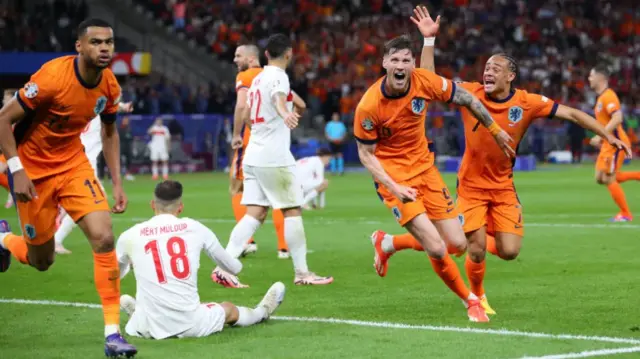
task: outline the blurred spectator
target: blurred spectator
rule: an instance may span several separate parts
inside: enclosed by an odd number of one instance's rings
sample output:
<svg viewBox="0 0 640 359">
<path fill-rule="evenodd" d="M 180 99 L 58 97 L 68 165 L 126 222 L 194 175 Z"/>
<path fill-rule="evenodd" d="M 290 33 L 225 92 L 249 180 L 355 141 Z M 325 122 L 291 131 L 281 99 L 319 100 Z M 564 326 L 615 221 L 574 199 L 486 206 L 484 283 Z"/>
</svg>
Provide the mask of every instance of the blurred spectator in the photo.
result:
<svg viewBox="0 0 640 359">
<path fill-rule="evenodd" d="M 133 140 L 134 140 L 130 126 L 129 117 L 125 116 L 122 120 L 118 129 L 120 141 L 121 158 L 122 168 L 124 172 L 126 180 L 134 180 L 134 178 L 130 171 L 131 161 L 133 157 Z"/>
<path fill-rule="evenodd" d="M 344 174 L 344 160 L 343 156 L 344 144 L 346 140 L 347 130 L 346 126 L 341 120 L 339 113 L 335 112 L 332 116 L 330 121 L 326 124 L 325 130 L 325 134 L 330 146 L 333 156 L 330 162 L 330 172 L 333 174 L 339 173 L 340 175 Z"/>
</svg>

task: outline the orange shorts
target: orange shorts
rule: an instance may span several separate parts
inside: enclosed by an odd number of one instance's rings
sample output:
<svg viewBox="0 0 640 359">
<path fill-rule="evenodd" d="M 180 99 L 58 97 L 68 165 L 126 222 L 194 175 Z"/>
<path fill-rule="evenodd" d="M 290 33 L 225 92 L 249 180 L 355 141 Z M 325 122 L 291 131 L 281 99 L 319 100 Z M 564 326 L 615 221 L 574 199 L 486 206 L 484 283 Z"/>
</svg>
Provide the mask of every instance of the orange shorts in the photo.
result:
<svg viewBox="0 0 640 359">
<path fill-rule="evenodd" d="M 461 186 L 458 189 L 457 206 L 465 233 L 472 232 L 485 226 L 487 227 L 487 233 L 494 235 L 497 232 L 512 233 L 520 236 L 524 236 L 524 225 L 522 213 L 522 208 L 515 189 L 509 189 L 487 190 L 465 188 Z"/>
<path fill-rule="evenodd" d="M 376 188 L 379 196 L 387 207 L 391 209 L 396 219 L 401 226 L 404 226 L 414 218 L 422 213 L 426 213 L 430 220 L 436 221 L 446 219 L 457 218 L 457 213 L 454 201 L 449 192 L 437 168 L 433 166 L 426 171 L 415 177 L 405 181 L 399 182 L 400 185 L 411 187 L 417 190 L 418 194 L 418 198 L 415 202 L 403 203 L 398 199 L 386 188 L 382 185 L 376 183 Z"/>
<path fill-rule="evenodd" d="M 102 189 L 89 162 L 85 161 L 82 165 L 71 170 L 57 175 L 33 181 L 38 198 L 26 203 L 18 201 L 16 204 L 22 230 L 25 240 L 32 245 L 41 245 L 53 239 L 56 229 L 55 222 L 58 211 L 58 205 L 62 206 L 72 219 L 76 222 L 89 213 L 110 210 L 108 202 Z"/>
<path fill-rule="evenodd" d="M 596 170 L 609 174 L 616 173 L 622 166 L 624 162 L 625 158 L 624 153 L 609 145 L 605 144 L 604 143 L 597 158 L 596 165 Z"/>
<path fill-rule="evenodd" d="M 237 150 L 234 150 L 234 154 L 231 161 L 230 166 L 230 177 L 237 180 L 242 181 L 244 180 L 244 175 L 242 167 L 242 162 L 246 148 L 244 147 Z"/>
</svg>

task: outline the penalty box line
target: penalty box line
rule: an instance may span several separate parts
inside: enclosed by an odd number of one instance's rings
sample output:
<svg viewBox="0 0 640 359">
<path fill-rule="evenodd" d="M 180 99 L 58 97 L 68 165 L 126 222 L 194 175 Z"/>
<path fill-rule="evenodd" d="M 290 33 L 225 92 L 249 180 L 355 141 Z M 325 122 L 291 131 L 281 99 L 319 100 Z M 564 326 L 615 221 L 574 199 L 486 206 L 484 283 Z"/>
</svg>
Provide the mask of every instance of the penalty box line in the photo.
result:
<svg viewBox="0 0 640 359">
<path fill-rule="evenodd" d="M 534 338 L 561 340 L 570 340 L 594 342 L 601 342 L 625 344 L 632 344 L 638 346 L 633 348 L 640 352 L 640 339 L 601 336 L 594 336 L 567 334 L 556 334 L 509 330 L 507 329 L 488 329 L 465 327 L 442 326 L 428 325 L 417 325 L 401 323 L 365 321 L 334 318 L 306 317 L 284 316 L 274 316 L 270 319 L 283 321 L 334 324 L 391 329 L 400 329 L 464 333 Z M 97 309 L 102 308 L 99 304 L 75 302 L 70 302 L 46 300 L 35 300 L 12 298 L 0 298 L 0 303 L 33 305 L 54 306 L 73 307 Z"/>
<path fill-rule="evenodd" d="M 640 346 L 636 346 L 632 347 L 628 347 L 613 349 L 606 349 L 585 351 L 560 354 L 555 354 L 540 356 L 534 356 L 536 357 L 528 356 L 523 357 L 520 359 L 564 359 L 583 358 L 598 357 L 605 356 L 626 354 L 640 352 Z"/>
</svg>

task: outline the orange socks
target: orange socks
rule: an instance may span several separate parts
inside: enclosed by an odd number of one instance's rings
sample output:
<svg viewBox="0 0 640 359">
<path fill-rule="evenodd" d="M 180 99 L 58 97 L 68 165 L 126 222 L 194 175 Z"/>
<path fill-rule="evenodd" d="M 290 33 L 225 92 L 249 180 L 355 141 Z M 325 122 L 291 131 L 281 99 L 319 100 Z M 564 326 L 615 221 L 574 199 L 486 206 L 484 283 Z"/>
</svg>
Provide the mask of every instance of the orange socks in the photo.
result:
<svg viewBox="0 0 640 359">
<path fill-rule="evenodd" d="M 434 270 L 449 288 L 464 301 L 468 300 L 470 292 L 465 283 L 456 264 L 448 254 L 445 254 L 445 257 L 441 259 L 430 258 Z"/>
<path fill-rule="evenodd" d="M 471 290 L 474 294 L 480 298 L 485 294 L 483 283 L 485 272 L 486 263 L 484 260 L 480 263 L 476 263 L 471 260 L 470 256 L 467 255 L 465 262 L 465 268 L 468 280 L 470 284 Z"/>
<path fill-rule="evenodd" d="M 498 253 L 495 237 L 494 237 L 490 235 L 486 235 L 486 250 L 493 255 L 500 257 L 499 256 L 499 251 Z"/>
<path fill-rule="evenodd" d="M 405 234 L 393 236 L 393 246 L 396 251 L 399 251 L 407 249 L 412 249 L 416 251 L 424 251 L 424 249 L 420 243 L 409 233 L 405 233 Z"/>
<path fill-rule="evenodd" d="M 96 288 L 101 300 L 103 311 L 105 326 L 119 326 L 120 320 L 120 274 L 115 250 L 107 253 L 94 253 L 94 279 Z"/>
<path fill-rule="evenodd" d="M 620 172 L 616 173 L 616 181 L 620 183 L 622 183 L 631 180 L 640 181 L 640 171 L 635 171 L 633 172 Z"/>
<path fill-rule="evenodd" d="M 24 264 L 29 264 L 28 257 L 28 248 L 26 243 L 22 236 L 18 236 L 14 234 L 10 233 L 4 239 L 3 243 L 5 248 L 10 251 L 13 256 L 19 261 Z"/>
<path fill-rule="evenodd" d="M 246 206 L 241 205 L 242 195 L 242 193 L 237 193 L 239 194 L 232 195 L 232 208 L 236 222 L 238 222 L 243 218 L 246 213 Z M 252 236 L 247 243 L 254 243 L 254 240 Z"/>
<path fill-rule="evenodd" d="M 0 186 L 3 187 L 9 191 L 9 184 L 7 175 L 3 173 L 0 173 Z"/>
<path fill-rule="evenodd" d="M 618 182 L 613 182 L 607 186 L 610 192 L 613 199 L 616 203 L 620 209 L 622 215 L 631 217 L 631 213 L 627 203 L 625 194 L 622 188 Z"/>
<path fill-rule="evenodd" d="M 289 251 L 285 240 L 284 231 L 284 216 L 281 210 L 272 210 L 272 217 L 274 224 L 278 241 L 278 251 Z"/>
</svg>

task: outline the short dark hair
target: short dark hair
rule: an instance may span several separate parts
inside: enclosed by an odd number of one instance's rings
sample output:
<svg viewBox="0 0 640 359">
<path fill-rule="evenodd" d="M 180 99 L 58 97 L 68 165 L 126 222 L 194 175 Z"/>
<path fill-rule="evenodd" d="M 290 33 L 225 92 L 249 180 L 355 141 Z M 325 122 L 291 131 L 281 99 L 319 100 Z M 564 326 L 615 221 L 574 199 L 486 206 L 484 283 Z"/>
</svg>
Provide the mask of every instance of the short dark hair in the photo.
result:
<svg viewBox="0 0 640 359">
<path fill-rule="evenodd" d="M 390 55 L 399 51 L 407 49 L 410 51 L 412 56 L 414 56 L 413 44 L 409 35 L 401 35 L 390 40 L 385 43 L 384 48 L 384 55 Z"/>
<path fill-rule="evenodd" d="M 154 193 L 155 197 L 161 201 L 170 202 L 176 201 L 182 197 L 183 187 L 181 183 L 177 181 L 165 180 L 165 181 L 158 183 L 155 188 Z"/>
<path fill-rule="evenodd" d="M 267 52 L 271 58 L 278 58 L 284 55 L 285 52 L 290 48 L 292 48 L 292 42 L 289 37 L 283 34 L 279 33 L 270 36 L 267 41 L 266 48 L 265 46 Z"/>
<path fill-rule="evenodd" d="M 317 150 L 317 156 L 321 156 L 319 157 L 326 156 L 332 156 L 333 154 L 331 150 L 327 148 L 322 147 Z"/>
<path fill-rule="evenodd" d="M 91 18 L 85 20 L 78 25 L 77 30 L 77 37 L 79 38 L 86 34 L 88 28 L 91 27 L 112 28 L 111 24 L 104 20 L 96 18 Z"/>
<path fill-rule="evenodd" d="M 593 68 L 593 70 L 597 73 L 601 74 L 608 78 L 611 74 L 611 71 L 608 65 L 604 63 L 597 63 Z"/>
</svg>

